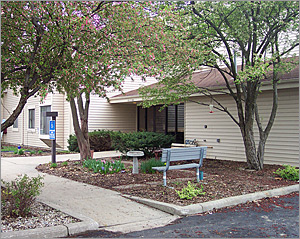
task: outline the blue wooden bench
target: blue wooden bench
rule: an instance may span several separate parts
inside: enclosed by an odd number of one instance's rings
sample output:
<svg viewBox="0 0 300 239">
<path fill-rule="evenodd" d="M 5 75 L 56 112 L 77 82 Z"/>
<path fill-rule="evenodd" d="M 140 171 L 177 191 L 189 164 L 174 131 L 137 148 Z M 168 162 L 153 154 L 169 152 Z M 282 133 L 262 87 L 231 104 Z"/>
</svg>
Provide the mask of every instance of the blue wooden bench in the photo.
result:
<svg viewBox="0 0 300 239">
<path fill-rule="evenodd" d="M 203 180 L 203 172 L 199 170 L 202 166 L 203 160 L 206 156 L 207 148 L 206 146 L 203 147 L 179 148 L 174 148 L 164 149 L 162 150 L 162 154 L 161 161 L 166 163 L 166 165 L 164 166 L 156 167 L 152 167 L 152 169 L 159 171 L 163 171 L 163 176 L 164 186 L 166 186 L 166 172 L 169 170 L 185 169 L 192 168 L 196 168 L 197 183 L 199 180 Z M 199 160 L 199 163 L 188 163 L 179 165 L 175 165 L 171 166 L 170 163 L 176 161 L 189 161 L 191 160 Z"/>
</svg>

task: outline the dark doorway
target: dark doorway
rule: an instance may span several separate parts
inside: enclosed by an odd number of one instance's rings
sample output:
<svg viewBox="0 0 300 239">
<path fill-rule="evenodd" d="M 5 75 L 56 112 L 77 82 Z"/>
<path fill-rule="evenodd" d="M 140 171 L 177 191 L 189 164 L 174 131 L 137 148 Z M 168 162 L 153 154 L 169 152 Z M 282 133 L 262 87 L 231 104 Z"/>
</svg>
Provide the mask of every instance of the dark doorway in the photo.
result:
<svg viewBox="0 0 300 239">
<path fill-rule="evenodd" d="M 137 130 L 140 131 L 158 132 L 167 134 L 174 135 L 177 143 L 184 143 L 184 104 L 180 104 L 178 105 L 173 105 L 166 108 L 160 111 L 160 106 L 155 106 L 148 108 L 143 108 L 140 106 L 138 106 L 137 111 Z"/>
</svg>

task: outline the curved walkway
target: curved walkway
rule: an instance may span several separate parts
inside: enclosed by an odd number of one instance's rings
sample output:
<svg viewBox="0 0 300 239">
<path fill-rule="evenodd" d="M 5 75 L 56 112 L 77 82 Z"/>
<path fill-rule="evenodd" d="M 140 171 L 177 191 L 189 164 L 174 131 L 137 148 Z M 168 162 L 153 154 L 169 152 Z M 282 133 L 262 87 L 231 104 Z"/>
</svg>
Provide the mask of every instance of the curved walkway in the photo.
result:
<svg viewBox="0 0 300 239">
<path fill-rule="evenodd" d="M 23 157 L 1 158 L 1 178 L 6 181 L 14 180 L 19 174 L 26 174 L 30 176 L 45 175 L 44 182 L 44 187 L 41 194 L 37 199 L 46 204 L 62 211 L 72 216 L 83 218 L 90 224 L 93 225 L 92 228 L 85 228 L 85 230 L 90 230 L 100 228 L 112 231 L 119 231 L 124 233 L 152 228 L 166 225 L 178 218 L 178 217 L 138 203 L 123 197 L 117 192 L 82 183 L 77 182 L 67 179 L 40 173 L 34 168 L 40 164 L 51 162 L 51 156 L 40 156 L 38 157 Z M 94 158 L 105 157 L 111 157 L 118 156 L 121 154 L 112 150 L 108 152 L 98 152 L 94 153 Z M 57 155 L 57 161 L 75 160 L 79 160 L 79 154 L 69 154 L 65 155 Z M 77 233 L 81 231 L 77 230 L 69 233 Z"/>
</svg>

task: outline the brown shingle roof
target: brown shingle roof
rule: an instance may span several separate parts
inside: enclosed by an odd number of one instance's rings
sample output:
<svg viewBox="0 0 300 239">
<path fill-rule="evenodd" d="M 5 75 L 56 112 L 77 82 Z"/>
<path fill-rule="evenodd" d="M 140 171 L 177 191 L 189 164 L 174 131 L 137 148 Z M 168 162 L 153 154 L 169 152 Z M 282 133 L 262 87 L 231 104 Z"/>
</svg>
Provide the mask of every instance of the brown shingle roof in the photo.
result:
<svg viewBox="0 0 300 239">
<path fill-rule="evenodd" d="M 191 81 L 197 86 L 203 88 L 211 88 L 209 89 L 218 88 L 222 88 L 226 87 L 225 81 L 220 73 L 217 69 L 208 69 L 210 70 L 205 70 L 193 73 Z M 280 77 L 281 81 L 285 80 L 298 79 L 299 79 L 299 65 L 297 65 L 293 70 L 288 73 L 284 74 L 283 73 Z M 136 89 L 123 94 L 121 94 L 111 97 L 115 98 L 123 96 L 139 96 L 138 91 L 138 89 Z M 233 84 L 233 80 L 231 76 L 225 73 L 226 77 L 228 80 L 230 84 Z M 158 83 L 155 83 L 148 86 L 147 87 L 153 88 Z M 270 81 L 271 77 L 271 73 L 269 77 L 262 81 Z M 240 67 L 238 67 L 239 71 Z"/>
</svg>

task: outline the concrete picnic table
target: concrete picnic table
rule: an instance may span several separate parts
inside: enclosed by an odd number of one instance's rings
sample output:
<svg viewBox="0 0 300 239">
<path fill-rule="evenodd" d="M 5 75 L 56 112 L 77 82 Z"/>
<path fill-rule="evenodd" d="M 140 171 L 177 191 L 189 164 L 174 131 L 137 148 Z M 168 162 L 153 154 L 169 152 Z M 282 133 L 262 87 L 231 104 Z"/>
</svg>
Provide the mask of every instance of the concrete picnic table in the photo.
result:
<svg viewBox="0 0 300 239">
<path fill-rule="evenodd" d="M 144 152 L 142 151 L 129 151 L 128 153 L 127 151 L 127 156 L 129 157 L 133 157 L 133 168 L 132 173 L 134 174 L 138 174 L 139 170 L 138 169 L 138 160 L 137 156 L 138 157 L 144 156 Z"/>
</svg>

